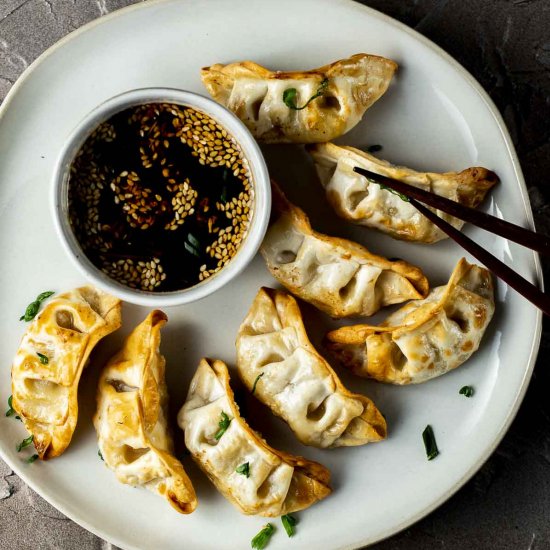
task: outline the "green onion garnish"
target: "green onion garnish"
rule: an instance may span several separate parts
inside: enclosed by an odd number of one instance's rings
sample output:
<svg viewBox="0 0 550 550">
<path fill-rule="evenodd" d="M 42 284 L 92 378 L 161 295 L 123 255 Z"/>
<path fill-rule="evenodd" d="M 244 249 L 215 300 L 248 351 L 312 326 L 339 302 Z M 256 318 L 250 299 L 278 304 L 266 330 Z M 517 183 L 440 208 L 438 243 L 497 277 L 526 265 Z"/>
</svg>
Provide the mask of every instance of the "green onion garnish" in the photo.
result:
<svg viewBox="0 0 550 550">
<path fill-rule="evenodd" d="M 263 550 L 267 545 L 275 529 L 269 522 L 262 529 L 251 541 L 251 547 L 256 550 Z"/>
<path fill-rule="evenodd" d="M 30 303 L 27 307 L 24 314 L 19 319 L 27 322 L 31 321 L 35 317 L 39 310 L 41 303 L 55 293 L 54 291 L 48 291 L 41 293 L 37 296 L 36 300 Z"/>
<path fill-rule="evenodd" d="M 296 104 L 297 88 L 289 88 L 283 91 L 283 101 L 287 107 L 293 110 L 301 110 L 306 108 L 312 101 L 321 96 L 325 93 L 329 83 L 328 78 L 324 78 L 320 84 L 316 92 L 303 106 L 299 107 Z"/>
<path fill-rule="evenodd" d="M 474 393 L 474 390 L 472 386 L 464 386 L 459 390 L 459 394 L 463 395 L 468 398 L 472 397 Z"/>
<path fill-rule="evenodd" d="M 410 198 L 406 196 L 387 186 L 382 183 L 375 181 L 371 179 L 367 178 L 368 182 L 371 183 L 378 185 L 383 190 L 385 190 L 397 196 L 402 200 L 405 202 L 410 202 Z"/>
<path fill-rule="evenodd" d="M 16 411 L 14 410 L 12 406 L 12 401 L 13 397 L 14 396 L 10 395 L 7 402 L 8 402 L 8 409 L 5 414 L 6 417 L 9 417 L 15 414 Z"/>
<path fill-rule="evenodd" d="M 249 478 L 250 474 L 250 467 L 249 462 L 247 462 L 242 464 L 236 468 L 236 472 Z"/>
<path fill-rule="evenodd" d="M 192 246 L 189 243 L 185 242 L 184 243 L 184 247 L 188 252 L 197 257 L 199 257 L 199 252 Z"/>
<path fill-rule="evenodd" d="M 256 378 L 253 384 L 252 390 L 251 392 L 252 396 L 255 392 L 257 384 L 259 380 L 259 379 L 266 373 L 262 372 Z"/>
<path fill-rule="evenodd" d="M 33 443 L 33 439 L 34 437 L 35 436 L 31 435 L 29 437 L 25 439 L 20 443 L 16 446 L 17 453 L 18 452 L 27 447 Z"/>
<path fill-rule="evenodd" d="M 436 442 L 432 427 L 428 424 L 422 434 L 422 436 L 428 460 L 434 459 L 439 453 Z"/>
<path fill-rule="evenodd" d="M 288 537 L 292 537 L 295 533 L 295 526 L 297 522 L 296 518 L 289 514 L 281 516 L 281 520 L 284 528 L 288 536 Z"/>
<path fill-rule="evenodd" d="M 198 249 L 200 247 L 200 243 L 199 241 L 192 233 L 188 233 L 188 235 L 187 235 L 189 243 L 194 247 Z"/>
<path fill-rule="evenodd" d="M 372 153 L 378 152 L 382 150 L 382 145 L 376 144 L 367 147 L 367 152 Z"/>
<path fill-rule="evenodd" d="M 227 187 L 225 184 L 222 189 L 222 193 L 221 194 L 220 199 L 223 204 L 226 204 L 227 202 Z"/>
<path fill-rule="evenodd" d="M 220 420 L 218 424 L 219 429 L 216 433 L 214 437 L 217 441 L 221 438 L 228 428 L 230 424 L 232 419 L 230 419 L 226 413 L 222 411 Z"/>
</svg>

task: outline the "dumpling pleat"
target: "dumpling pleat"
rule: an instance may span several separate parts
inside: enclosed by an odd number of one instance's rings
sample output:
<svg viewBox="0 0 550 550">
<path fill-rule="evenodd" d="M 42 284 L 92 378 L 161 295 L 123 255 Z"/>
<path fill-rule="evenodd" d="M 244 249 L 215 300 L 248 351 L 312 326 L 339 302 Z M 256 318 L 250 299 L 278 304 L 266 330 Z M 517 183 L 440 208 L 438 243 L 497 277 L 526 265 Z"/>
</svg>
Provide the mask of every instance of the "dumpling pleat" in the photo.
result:
<svg viewBox="0 0 550 550">
<path fill-rule="evenodd" d="M 162 311 L 155 310 L 130 334 L 120 351 L 111 358 L 103 370 L 99 381 L 97 397 L 98 403 L 94 421 L 101 453 L 107 467 L 113 470 L 120 482 L 136 486 L 142 486 L 164 497 L 178 512 L 186 514 L 193 512 L 198 504 L 193 486 L 182 465 L 173 455 L 173 444 L 167 424 L 168 395 L 165 380 L 165 359 L 160 353 L 160 331 L 168 319 Z"/>
<path fill-rule="evenodd" d="M 494 313 L 493 283 L 488 270 L 461 259 L 456 266 L 447 285 L 433 289 L 425 299 L 411 302 L 389 316 L 380 326 L 358 325 L 345 327 L 329 332 L 325 338 L 326 346 L 342 364 L 358 375 L 394 384 L 420 383 L 443 374 L 463 364 L 478 348 L 485 331 Z"/>
<path fill-rule="evenodd" d="M 428 291 L 428 281 L 420 269 L 402 260 L 392 261 L 370 253 L 366 248 L 354 242 L 321 234 L 312 229 L 309 220 L 303 211 L 288 201 L 276 184 L 272 181 L 274 219 L 261 246 L 261 252 L 272 275 L 293 294 L 315 306 L 335 318 L 361 315 L 366 316 L 373 315 L 382 307 L 412 299 L 424 298 Z"/>
<path fill-rule="evenodd" d="M 256 139 L 270 143 L 318 143 L 334 139 L 347 132 L 359 122 L 366 110 L 385 93 L 397 68 L 396 63 L 386 58 L 365 54 L 356 54 L 349 58 L 310 71 L 298 72 L 271 71 L 251 61 L 238 62 L 226 65 L 217 64 L 201 69 L 201 78 L 208 91 L 214 99 L 232 111 L 245 123 Z M 284 92 L 290 89 L 296 90 L 295 107 L 305 107 L 298 110 L 290 107 L 284 100 Z"/>
<path fill-rule="evenodd" d="M 91 351 L 102 338 L 120 327 L 121 321 L 121 301 L 88 285 L 52 298 L 39 315 L 32 321 L 23 338 L 12 365 L 12 406 L 21 418 L 26 428 L 33 436 L 33 442 L 40 459 L 48 459 L 61 455 L 69 445 L 76 426 L 78 415 L 78 386 L 82 372 L 88 361 Z M 36 353 L 44 354 L 48 360 L 43 364 Z"/>
<path fill-rule="evenodd" d="M 331 492 L 329 471 L 320 464 L 273 449 L 258 434 L 252 430 L 241 416 L 229 384 L 229 374 L 225 363 L 216 360 L 202 359 L 191 383 L 187 399 L 178 415 L 178 424 L 184 430 L 186 445 L 195 461 L 223 495 L 245 514 L 258 514 L 269 518 L 301 510 L 328 496 Z M 247 464 L 248 475 L 236 471 L 242 464 Z M 220 429 L 225 414 L 226 420 L 225 431 Z"/>
<path fill-rule="evenodd" d="M 474 167 L 466 169 L 461 172 L 435 173 L 424 173 L 415 171 L 405 167 L 395 166 L 368 153 L 349 146 L 341 146 L 331 143 L 324 143 L 307 147 L 313 158 L 321 184 L 325 190 L 328 201 L 340 217 L 353 223 L 376 229 L 398 239 L 427 243 L 433 243 L 449 237 L 420 214 L 416 208 L 393 193 L 381 187 L 353 170 L 356 166 L 380 175 L 385 176 L 436 194 L 470 207 L 477 207 L 482 201 L 487 193 L 499 180 L 495 173 L 481 167 Z M 438 215 L 459 230 L 465 223 L 439 210 L 434 210 Z"/>
<path fill-rule="evenodd" d="M 322 448 L 342 446 L 360 445 L 386 438 L 386 422 L 372 401 L 365 396 L 351 393 L 346 389 L 325 359 L 317 352 L 308 339 L 297 303 L 292 297 L 284 292 L 262 287 L 258 293 L 246 318 L 241 325 L 236 341 L 238 369 L 241 378 L 250 391 L 254 388 L 254 395 L 276 414 L 285 420 L 302 443 Z M 277 318 L 272 324 L 281 326 L 281 330 L 261 333 L 264 323 L 257 323 L 256 319 L 263 319 L 270 316 Z"/>
</svg>

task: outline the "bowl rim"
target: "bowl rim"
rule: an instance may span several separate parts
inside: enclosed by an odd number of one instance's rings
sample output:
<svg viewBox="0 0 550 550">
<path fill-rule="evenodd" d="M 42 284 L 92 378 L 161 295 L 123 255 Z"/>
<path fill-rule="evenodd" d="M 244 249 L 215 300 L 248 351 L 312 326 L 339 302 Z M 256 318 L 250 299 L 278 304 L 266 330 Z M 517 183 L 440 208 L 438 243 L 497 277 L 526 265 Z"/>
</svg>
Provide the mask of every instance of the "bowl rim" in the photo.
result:
<svg viewBox="0 0 550 550">
<path fill-rule="evenodd" d="M 56 160 L 52 180 L 51 206 L 56 233 L 66 253 L 80 272 L 97 287 L 135 305 L 158 307 L 175 306 L 197 301 L 219 290 L 244 270 L 256 255 L 268 227 L 271 208 L 271 190 L 269 174 L 264 157 L 258 144 L 247 127 L 234 113 L 208 97 L 186 90 L 167 87 L 145 87 L 122 92 L 103 101 L 82 118 L 70 133 Z M 71 228 L 68 213 L 68 197 L 69 171 L 77 153 L 95 128 L 117 113 L 129 108 L 150 103 L 170 103 L 187 106 L 202 111 L 224 127 L 240 146 L 249 166 L 254 187 L 254 208 L 246 236 L 229 263 L 212 276 L 188 288 L 174 291 L 158 292 L 133 289 L 110 277 L 93 264 L 84 252 Z"/>
</svg>

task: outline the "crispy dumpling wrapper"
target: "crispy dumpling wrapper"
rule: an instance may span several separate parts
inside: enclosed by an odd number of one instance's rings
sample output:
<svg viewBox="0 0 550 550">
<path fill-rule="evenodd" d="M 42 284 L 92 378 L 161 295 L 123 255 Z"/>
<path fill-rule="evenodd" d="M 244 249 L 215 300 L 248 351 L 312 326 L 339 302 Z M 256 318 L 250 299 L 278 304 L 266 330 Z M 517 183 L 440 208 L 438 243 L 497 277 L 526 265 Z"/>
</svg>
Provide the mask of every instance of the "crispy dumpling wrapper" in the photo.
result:
<svg viewBox="0 0 550 550">
<path fill-rule="evenodd" d="M 321 234 L 312 230 L 308 218 L 302 210 L 289 202 L 273 181 L 273 220 L 261 246 L 261 252 L 272 275 L 287 289 L 295 295 L 312 304 L 334 318 L 360 315 L 367 316 L 372 315 L 385 306 L 425 297 L 429 288 L 428 281 L 420 269 L 404 261 L 391 261 L 371 253 L 364 247 L 354 242 Z"/>
<path fill-rule="evenodd" d="M 331 142 L 307 147 L 314 160 L 318 175 L 331 205 L 339 216 L 351 222 L 379 230 L 395 238 L 424 243 L 433 243 L 446 238 L 446 234 L 429 221 L 413 206 L 390 191 L 381 188 L 378 184 L 369 182 L 367 178 L 353 171 L 356 166 L 428 191 L 470 207 L 477 207 L 484 198 L 489 189 L 499 181 L 495 173 L 481 167 L 467 168 L 461 172 L 435 173 L 425 173 L 417 172 L 405 167 L 395 166 L 370 154 L 348 146 L 338 146 Z M 432 209 L 442 218 L 456 228 L 461 229 L 465 222 L 436 209 Z"/>
<path fill-rule="evenodd" d="M 121 323 L 121 304 L 120 300 L 90 286 L 85 286 L 53 297 L 31 323 L 23 337 L 12 366 L 12 405 L 33 438 L 34 445 L 40 458 L 47 459 L 61 455 L 69 445 L 77 423 L 78 413 L 78 386 L 82 372 L 95 345 L 105 336 L 119 328 Z M 41 361 L 38 352 L 47 358 Z"/>
<path fill-rule="evenodd" d="M 182 465 L 174 456 L 173 443 L 167 424 L 168 395 L 165 380 L 165 359 L 160 353 L 160 331 L 168 319 L 162 311 L 154 310 L 147 317 L 129 336 L 120 351 L 109 360 L 100 377 L 97 396 L 97 410 L 94 420 L 100 451 L 107 467 L 114 471 L 118 480 L 123 483 L 135 486 L 142 486 L 164 497 L 178 512 L 186 514 L 193 512 L 198 504 L 193 486 Z"/>
<path fill-rule="evenodd" d="M 201 69 L 201 78 L 208 91 L 214 99 L 234 112 L 245 124 L 258 140 L 271 143 L 317 143 L 332 140 L 347 132 L 359 122 L 367 109 L 386 92 L 398 64 L 386 58 L 365 54 L 357 54 L 350 57 L 319 68 L 303 72 L 291 72 L 271 71 L 251 61 L 238 62 L 227 65 L 217 64 Z M 291 89 L 296 89 L 295 106 L 302 107 L 315 95 L 322 92 L 320 96 L 309 102 L 305 108 L 298 110 L 290 108 L 283 100 L 284 91 Z"/>
<path fill-rule="evenodd" d="M 421 383 L 455 369 L 469 359 L 477 349 L 494 312 L 494 297 L 493 284 L 490 272 L 479 266 L 470 264 L 462 258 L 455 268 L 447 285 L 434 288 L 425 299 L 411 302 L 390 315 L 380 326 L 359 325 L 341 328 L 328 333 L 326 337 L 326 346 L 341 362 L 355 374 L 388 383 L 399 384 Z"/>
<path fill-rule="evenodd" d="M 307 508 L 330 494 L 330 473 L 325 467 L 317 463 L 273 449 L 255 432 L 250 428 L 240 414 L 229 385 L 229 373 L 225 364 L 217 360 L 202 359 L 192 380 L 186 401 L 178 415 L 178 424 L 185 433 L 185 443 L 195 461 L 223 495 L 245 514 L 256 514 L 268 517 L 274 517 L 298 511 Z M 221 428 L 222 413 L 226 415 L 229 423 L 224 432 Z M 244 464 L 248 464 L 248 475 L 236 471 Z"/>
<path fill-rule="evenodd" d="M 320 355 L 309 341 L 296 300 L 285 292 L 262 287 L 258 293 L 246 318 L 240 327 L 236 341 L 238 369 L 241 378 L 250 391 L 254 388 L 254 395 L 277 415 L 286 421 L 299 440 L 304 444 L 322 448 L 361 445 L 386 438 L 386 422 L 372 401 L 365 396 L 352 393 L 345 388 L 326 360 Z"/>
</svg>

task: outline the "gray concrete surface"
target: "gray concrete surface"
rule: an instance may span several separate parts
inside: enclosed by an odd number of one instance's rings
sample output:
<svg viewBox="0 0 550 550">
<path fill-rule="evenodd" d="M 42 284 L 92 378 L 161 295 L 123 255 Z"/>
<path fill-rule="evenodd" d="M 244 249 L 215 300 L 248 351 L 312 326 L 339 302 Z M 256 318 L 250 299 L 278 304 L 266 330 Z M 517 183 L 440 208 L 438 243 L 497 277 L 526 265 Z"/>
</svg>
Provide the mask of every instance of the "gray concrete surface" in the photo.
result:
<svg viewBox="0 0 550 550">
<path fill-rule="evenodd" d="M 364 3 L 400 20 L 433 40 L 458 60 L 481 82 L 503 114 L 517 148 L 526 178 L 538 229 L 550 234 L 550 0 L 365 0 Z M 549 323 L 545 322 L 541 349 L 533 380 L 514 424 L 498 449 L 477 475 L 457 494 L 432 514 L 412 527 L 377 546 L 379 550 L 470 549 L 537 550 L 550 549 L 550 401 L 547 390 L 550 380 L 547 361 L 550 346 Z M 63 36 L 87 22 L 136 1 L 132 0 L 0 0 L 0 101 L 30 61 Z M 0 461 L 0 549 L 25 550 L 29 549 L 98 550 L 112 547 L 63 516 L 22 483 L 10 469 Z M 546 277 L 550 268 L 550 261 L 542 261 Z"/>
</svg>

